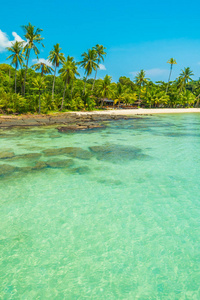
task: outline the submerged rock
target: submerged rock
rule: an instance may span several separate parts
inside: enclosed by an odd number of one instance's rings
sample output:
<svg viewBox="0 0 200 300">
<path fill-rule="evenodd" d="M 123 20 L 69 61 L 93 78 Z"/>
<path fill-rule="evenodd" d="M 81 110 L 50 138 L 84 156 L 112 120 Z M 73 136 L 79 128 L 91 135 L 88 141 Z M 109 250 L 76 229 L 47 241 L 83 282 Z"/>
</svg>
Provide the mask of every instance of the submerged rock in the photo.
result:
<svg viewBox="0 0 200 300">
<path fill-rule="evenodd" d="M 87 160 L 91 159 L 93 157 L 92 153 L 87 150 L 85 150 L 79 147 L 67 147 L 66 152 L 66 154 L 72 157 L 80 159 Z"/>
<path fill-rule="evenodd" d="M 34 170 L 40 170 L 46 168 L 48 167 L 46 166 L 48 166 L 46 162 L 42 161 L 37 162 L 36 165 L 31 169 Z"/>
<path fill-rule="evenodd" d="M 87 150 L 85 150 L 79 147 L 63 147 L 65 148 L 51 149 L 47 149 L 43 151 L 44 155 L 46 156 L 50 156 L 67 155 L 75 158 L 84 159 L 88 160 L 89 159 L 93 156 L 92 153 Z"/>
<path fill-rule="evenodd" d="M 102 179 L 104 178 L 96 180 L 100 183 L 105 184 L 110 186 L 114 185 L 119 186 L 117 185 L 122 185 L 123 183 L 123 182 L 119 180 L 109 179 Z"/>
<path fill-rule="evenodd" d="M 0 152 L 0 159 L 6 159 L 11 158 L 15 156 L 14 152 L 7 152 L 3 151 L 5 152 Z"/>
<path fill-rule="evenodd" d="M 1 166 L 0 164 L 0 176 L 3 176 L 11 173 L 16 171 L 18 169 L 17 167 L 6 164 L 2 164 Z"/>
<path fill-rule="evenodd" d="M 95 123 L 89 122 L 85 123 L 87 124 L 83 123 L 79 123 L 74 125 L 64 126 L 66 127 L 58 127 L 58 131 L 61 132 L 78 131 L 92 129 L 98 129 L 105 128 L 105 126 Z"/>
<path fill-rule="evenodd" d="M 118 145 L 112 144 L 103 144 L 105 145 L 89 147 L 90 151 L 92 151 L 95 155 L 98 160 L 106 160 L 110 161 L 115 162 L 126 160 L 139 159 L 146 157 L 145 156 L 140 148 L 129 146 Z"/>
<path fill-rule="evenodd" d="M 43 152 L 45 156 L 52 156 L 63 155 L 64 153 L 62 151 L 63 148 L 60 148 L 56 149 L 46 149 L 41 152 Z"/>
<path fill-rule="evenodd" d="M 31 169 L 34 170 L 40 170 L 46 168 L 62 168 L 71 167 L 74 163 L 72 159 L 67 159 L 65 160 L 48 161 L 40 161 Z"/>
<path fill-rule="evenodd" d="M 18 170 L 19 172 L 28 173 L 32 171 L 34 169 L 32 167 L 28 166 L 24 167 L 20 167 Z"/>
<path fill-rule="evenodd" d="M 37 158 L 41 157 L 42 154 L 40 153 L 25 153 L 27 154 L 22 154 L 17 156 L 25 159 L 27 158 L 34 159 L 32 158 Z"/>
<path fill-rule="evenodd" d="M 83 174 L 87 174 L 91 172 L 90 171 L 89 167 L 85 166 L 80 166 L 82 167 L 73 168 L 69 171 L 74 174 L 79 174 L 79 175 Z"/>
<path fill-rule="evenodd" d="M 15 155 L 15 156 L 8 159 L 10 161 L 21 159 L 39 159 L 37 158 L 41 157 L 42 154 L 40 153 L 27 153 L 25 154 Z"/>
<path fill-rule="evenodd" d="M 68 159 L 67 160 L 51 161 L 47 161 L 47 163 L 46 161 L 47 167 L 54 168 L 62 168 L 71 167 L 74 163 L 72 159 Z"/>
</svg>

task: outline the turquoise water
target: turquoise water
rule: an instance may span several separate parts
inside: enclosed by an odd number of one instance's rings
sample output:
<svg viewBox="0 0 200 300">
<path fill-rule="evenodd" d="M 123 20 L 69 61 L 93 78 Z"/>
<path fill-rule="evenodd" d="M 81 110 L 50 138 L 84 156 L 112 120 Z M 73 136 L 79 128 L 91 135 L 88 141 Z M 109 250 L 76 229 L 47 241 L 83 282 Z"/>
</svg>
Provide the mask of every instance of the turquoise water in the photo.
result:
<svg viewBox="0 0 200 300">
<path fill-rule="evenodd" d="M 185 114 L 183 115 L 159 115 L 133 120 L 113 121 L 105 130 L 65 134 L 59 132 L 54 128 L 39 128 L 0 130 L 0 156 L 10 156 L 0 160 L 0 299 L 159 299 L 200 299 L 200 131 L 200 114 Z M 37 153 L 29 158 L 29 153 Z"/>
</svg>

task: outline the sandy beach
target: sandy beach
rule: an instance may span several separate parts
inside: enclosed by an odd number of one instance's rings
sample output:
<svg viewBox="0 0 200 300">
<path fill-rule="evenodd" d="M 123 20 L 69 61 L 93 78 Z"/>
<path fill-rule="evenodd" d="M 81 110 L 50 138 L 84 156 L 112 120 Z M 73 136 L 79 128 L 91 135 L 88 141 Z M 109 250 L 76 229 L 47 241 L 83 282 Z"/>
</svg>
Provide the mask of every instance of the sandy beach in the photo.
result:
<svg viewBox="0 0 200 300">
<path fill-rule="evenodd" d="M 102 121 L 111 120 L 121 119 L 134 118 L 134 116 L 139 116 L 146 115 L 150 116 L 156 114 L 171 114 L 194 113 L 200 113 L 200 108 L 183 108 L 177 109 L 166 108 L 162 109 L 126 109 L 104 110 L 100 111 L 70 112 L 56 113 L 46 114 L 42 114 L 34 115 L 36 114 L 18 115 L 4 115 L 0 116 L 0 128 L 2 127 L 29 126 L 36 126 L 59 125 L 67 125 L 72 130 L 83 130 L 87 128 L 97 128 Z"/>
<path fill-rule="evenodd" d="M 156 108 L 150 109 L 145 109 L 141 108 L 139 109 L 117 109 L 102 111 L 84 112 L 77 112 L 78 115 L 84 114 L 88 114 L 92 115 L 94 114 L 107 115 L 136 115 L 163 114 L 185 113 L 200 113 L 200 108 L 162 108 L 154 109 Z"/>
</svg>

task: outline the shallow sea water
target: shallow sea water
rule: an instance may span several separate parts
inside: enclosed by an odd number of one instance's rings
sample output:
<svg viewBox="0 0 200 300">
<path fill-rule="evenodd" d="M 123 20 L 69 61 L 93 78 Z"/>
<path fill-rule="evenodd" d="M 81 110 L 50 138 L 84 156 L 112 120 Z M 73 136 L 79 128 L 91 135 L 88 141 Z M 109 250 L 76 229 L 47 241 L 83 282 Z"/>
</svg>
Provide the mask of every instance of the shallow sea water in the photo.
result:
<svg viewBox="0 0 200 300">
<path fill-rule="evenodd" d="M 6 159 L 0 159 L 0 248 L 0 299 L 139 299 L 143 300 L 156 299 L 200 299 L 200 157 L 200 114 L 184 114 L 182 115 L 161 115 L 145 117 L 133 120 L 114 121 L 104 130 L 64 134 L 59 132 L 54 128 L 32 128 L 0 130 L 0 152 L 14 152 L 16 156 Z M 48 166 L 43 168 L 31 169 L 40 161 L 49 163 L 70 160 L 70 165 L 57 168 Z M 77 146 L 66 153 L 62 152 L 52 157 L 52 149 Z M 12 172 L 2 173 L 5 164 L 16 167 Z M 40 157 L 30 158 L 23 155 L 30 153 L 41 153 Z M 26 166 L 31 167 L 25 171 Z"/>
</svg>

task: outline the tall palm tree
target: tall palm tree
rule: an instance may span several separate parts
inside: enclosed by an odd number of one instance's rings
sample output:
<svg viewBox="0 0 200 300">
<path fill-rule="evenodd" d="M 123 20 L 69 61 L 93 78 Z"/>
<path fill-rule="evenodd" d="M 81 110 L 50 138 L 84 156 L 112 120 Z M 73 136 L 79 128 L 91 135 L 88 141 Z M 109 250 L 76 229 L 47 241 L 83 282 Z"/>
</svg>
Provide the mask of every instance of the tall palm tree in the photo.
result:
<svg viewBox="0 0 200 300">
<path fill-rule="evenodd" d="M 173 65 L 178 63 L 176 61 L 174 58 L 171 58 L 166 62 L 170 64 L 170 70 L 168 82 L 166 90 L 166 94 L 168 91 L 168 89 L 171 76 L 172 72 Z"/>
<path fill-rule="evenodd" d="M 38 90 L 39 94 L 39 115 L 41 111 L 41 96 L 42 92 L 46 87 L 45 81 L 44 77 L 43 77 L 41 75 L 37 76 L 35 79 L 34 77 L 32 82 L 34 87 L 34 90 Z"/>
<path fill-rule="evenodd" d="M 139 87 L 139 97 L 138 101 L 141 102 L 140 95 L 141 97 L 141 87 L 148 83 L 148 79 L 146 78 L 145 77 L 146 74 L 144 70 L 143 69 L 139 72 L 138 72 L 135 78 L 135 82 Z"/>
<path fill-rule="evenodd" d="M 85 93 L 85 89 L 88 76 L 90 76 L 93 70 L 97 70 L 98 66 L 97 62 L 96 64 L 97 58 L 97 54 L 95 50 L 93 49 L 89 49 L 87 53 L 85 52 L 81 55 L 83 58 L 84 59 L 80 62 L 79 63 L 85 70 L 86 77 L 85 79 L 85 83 L 84 87 L 83 94 Z"/>
<path fill-rule="evenodd" d="M 17 70 L 20 64 L 20 67 L 23 63 L 24 56 L 22 54 L 23 47 L 23 43 L 18 41 L 14 42 L 16 43 L 12 43 L 12 46 L 7 48 L 8 51 L 12 52 L 12 54 L 6 58 L 8 59 L 12 59 L 11 64 L 15 66 L 15 94 L 16 92 L 16 80 Z"/>
<path fill-rule="evenodd" d="M 42 38 L 40 33 L 44 30 L 37 28 L 35 30 L 35 26 L 34 26 L 30 23 L 27 25 L 22 26 L 23 29 L 25 33 L 24 37 L 25 37 L 27 41 L 25 46 L 23 50 L 23 54 L 25 51 L 26 59 L 26 65 L 24 81 L 24 96 L 25 94 L 26 75 L 27 73 L 28 65 L 31 49 L 33 49 L 36 56 L 38 57 L 38 55 L 40 52 L 38 48 L 37 49 L 36 44 L 41 44 L 44 48 L 44 45 L 40 42 L 45 38 Z"/>
<path fill-rule="evenodd" d="M 79 75 L 78 71 L 77 73 L 77 68 L 76 64 L 73 59 L 73 57 L 68 56 L 66 61 L 64 62 L 62 67 L 59 71 L 60 74 L 61 72 L 61 76 L 65 82 L 65 84 L 63 94 L 62 102 L 60 110 L 64 109 L 63 108 L 64 101 L 67 84 L 69 87 L 70 82 L 74 80 L 75 76 L 75 75 Z"/>
<path fill-rule="evenodd" d="M 52 90 L 52 99 L 54 99 L 54 95 L 55 81 L 56 71 L 57 69 L 60 65 L 60 63 L 64 63 L 65 59 L 64 54 L 60 52 L 63 49 L 61 48 L 60 47 L 59 43 L 57 43 L 57 44 L 53 46 L 53 48 L 50 52 L 48 58 L 48 60 L 52 63 L 55 68 L 54 72 L 54 76 Z"/>
<path fill-rule="evenodd" d="M 49 74 L 53 72 L 54 71 L 53 68 L 42 62 L 40 62 L 35 64 L 31 67 L 36 71 L 40 70 L 41 72 L 41 76 L 43 76 L 45 74 Z"/>
<path fill-rule="evenodd" d="M 104 55 L 105 57 L 107 53 L 103 50 L 107 49 L 102 45 L 97 44 L 95 47 L 92 48 L 96 51 L 97 55 L 97 58 L 98 68 L 96 69 L 95 78 L 93 82 L 92 90 L 94 89 L 94 85 L 96 80 L 97 72 L 97 71 L 99 67 L 99 65 L 101 61 L 104 62 Z"/>
</svg>

